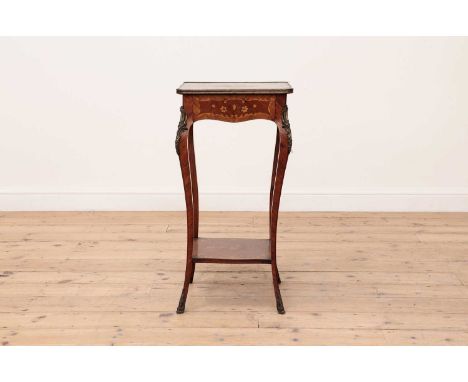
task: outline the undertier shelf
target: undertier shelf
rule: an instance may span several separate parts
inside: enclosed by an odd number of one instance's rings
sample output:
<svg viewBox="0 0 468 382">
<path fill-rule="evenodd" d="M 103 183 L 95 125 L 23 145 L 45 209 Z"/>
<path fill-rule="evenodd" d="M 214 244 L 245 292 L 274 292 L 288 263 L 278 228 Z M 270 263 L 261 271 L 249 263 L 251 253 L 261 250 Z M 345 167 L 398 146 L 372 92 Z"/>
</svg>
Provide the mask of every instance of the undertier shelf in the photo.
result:
<svg viewBox="0 0 468 382">
<path fill-rule="evenodd" d="M 271 264 L 270 247 L 270 239 L 253 239 L 231 238 L 195 238 L 193 245 L 193 261 L 200 263 L 232 263 L 243 264 L 254 263 Z"/>
</svg>

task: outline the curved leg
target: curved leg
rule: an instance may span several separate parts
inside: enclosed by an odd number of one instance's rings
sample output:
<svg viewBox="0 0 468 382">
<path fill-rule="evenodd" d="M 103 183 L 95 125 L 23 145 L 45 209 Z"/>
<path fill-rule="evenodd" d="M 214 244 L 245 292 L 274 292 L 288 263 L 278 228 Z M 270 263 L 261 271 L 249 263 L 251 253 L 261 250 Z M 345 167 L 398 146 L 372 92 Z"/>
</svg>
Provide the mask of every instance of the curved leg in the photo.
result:
<svg viewBox="0 0 468 382">
<path fill-rule="evenodd" d="M 186 204 L 187 218 L 187 254 L 185 276 L 184 283 L 177 311 L 178 314 L 184 313 L 186 300 L 190 281 L 192 276 L 193 268 L 192 254 L 193 248 L 193 238 L 194 222 L 192 194 L 192 188 L 190 172 L 189 157 L 189 130 L 193 127 L 191 126 L 187 127 L 187 117 L 182 106 L 181 108 L 181 119 L 179 123 L 176 140 L 176 150 L 179 155 L 180 163 L 184 186 Z"/>
<path fill-rule="evenodd" d="M 271 222 L 272 212 L 273 193 L 275 184 L 277 167 L 278 162 L 279 146 L 279 132 L 277 128 L 276 137 L 276 142 L 275 147 L 273 164 L 271 182 L 270 192 L 269 207 L 269 221 Z M 281 282 L 281 278 L 280 280 L 279 272 L 277 267 L 276 265 L 276 270 L 277 280 L 280 285 Z M 271 238 L 271 223 L 270 224 L 270 240 Z"/>
<path fill-rule="evenodd" d="M 289 127 L 289 123 L 287 119 L 287 108 L 284 104 L 281 122 L 278 123 L 279 147 L 274 186 L 270 211 L 270 248 L 271 254 L 273 283 L 278 313 L 284 314 L 285 312 L 279 287 L 280 279 L 276 259 L 276 249 L 277 227 L 279 206 L 282 188 L 288 157 L 291 147 L 291 136 Z"/>
<path fill-rule="evenodd" d="M 269 208 L 269 221 L 271 221 L 271 210 L 272 206 L 273 194 L 274 187 L 276 175 L 278 157 L 279 143 L 279 133 L 277 129 L 276 136 L 276 141 L 274 155 L 272 172 L 271 183 L 270 191 Z M 271 233 L 270 231 L 270 235 L 271 237 Z"/>
<path fill-rule="evenodd" d="M 193 124 L 189 131 L 188 145 L 189 149 L 189 162 L 190 168 L 191 186 L 193 209 L 193 237 L 198 239 L 199 215 L 198 192 L 198 188 L 196 166 L 195 154 L 193 134 Z M 190 283 L 193 283 L 193 281 L 196 263 L 193 261 L 191 269 Z"/>
<path fill-rule="evenodd" d="M 287 148 L 287 136 L 279 130 L 280 132 L 280 145 L 278 158 L 278 162 L 273 193 L 273 198 L 271 210 L 271 214 L 270 227 L 271 231 L 270 248 L 271 254 L 273 283 L 278 314 L 284 314 L 285 312 L 279 287 L 280 280 L 276 258 L 276 246 L 277 226 L 279 205 L 285 170 L 288 157 Z"/>
<path fill-rule="evenodd" d="M 199 215 L 198 188 L 196 167 L 195 154 L 193 135 L 193 124 L 189 131 L 189 139 L 188 143 L 189 147 L 189 156 L 190 168 L 191 184 L 193 207 L 193 218 L 194 222 L 193 237 L 198 239 Z"/>
</svg>

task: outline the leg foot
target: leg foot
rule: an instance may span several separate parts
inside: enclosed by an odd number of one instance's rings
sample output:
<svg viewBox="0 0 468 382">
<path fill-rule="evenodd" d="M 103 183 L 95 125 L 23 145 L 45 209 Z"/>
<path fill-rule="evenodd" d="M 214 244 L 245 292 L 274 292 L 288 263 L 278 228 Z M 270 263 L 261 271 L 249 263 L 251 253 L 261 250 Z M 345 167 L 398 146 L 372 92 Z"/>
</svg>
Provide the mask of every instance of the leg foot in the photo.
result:
<svg viewBox="0 0 468 382">
<path fill-rule="evenodd" d="M 279 287 L 279 275 L 276 264 L 272 264 L 272 274 L 274 290 L 276 302 L 277 310 L 279 314 L 285 314 L 285 310 L 283 304 L 281 293 Z"/>
<path fill-rule="evenodd" d="M 186 268 L 184 283 L 184 284 L 179 302 L 179 304 L 177 310 L 177 314 L 183 314 L 185 310 L 185 306 L 189 287 L 190 279 L 193 275 L 193 267 L 194 263 L 190 261 L 187 261 Z"/>
<path fill-rule="evenodd" d="M 185 306 L 187 295 L 183 290 L 180 298 L 178 307 L 176 313 L 179 314 L 183 314 L 185 310 Z"/>
<path fill-rule="evenodd" d="M 285 311 L 281 297 L 281 295 L 278 300 L 278 297 L 276 302 L 277 306 L 277 310 L 279 314 L 285 314 Z"/>
</svg>

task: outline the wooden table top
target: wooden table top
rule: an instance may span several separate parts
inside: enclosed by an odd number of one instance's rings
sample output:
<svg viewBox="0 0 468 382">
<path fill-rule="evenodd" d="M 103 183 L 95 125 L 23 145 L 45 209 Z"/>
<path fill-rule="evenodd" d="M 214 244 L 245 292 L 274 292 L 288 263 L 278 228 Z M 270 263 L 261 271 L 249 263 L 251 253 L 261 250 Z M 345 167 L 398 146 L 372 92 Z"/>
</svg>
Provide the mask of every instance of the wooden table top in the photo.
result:
<svg viewBox="0 0 468 382">
<path fill-rule="evenodd" d="M 184 82 L 177 90 L 177 94 L 285 94 L 292 93 L 293 89 L 288 82 Z"/>
</svg>

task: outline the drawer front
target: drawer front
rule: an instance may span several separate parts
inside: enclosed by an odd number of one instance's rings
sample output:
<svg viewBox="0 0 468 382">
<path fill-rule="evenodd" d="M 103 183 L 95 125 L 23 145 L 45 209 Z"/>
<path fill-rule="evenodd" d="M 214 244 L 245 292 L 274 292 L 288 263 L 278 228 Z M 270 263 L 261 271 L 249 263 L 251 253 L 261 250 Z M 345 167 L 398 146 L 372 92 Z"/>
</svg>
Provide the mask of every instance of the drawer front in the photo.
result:
<svg viewBox="0 0 468 382">
<path fill-rule="evenodd" d="M 256 119 L 263 119 L 274 120 L 275 112 L 275 97 L 266 95 L 232 96 L 227 96 L 216 95 L 212 96 L 193 96 L 193 120 L 211 119 L 229 122 L 238 122 Z"/>
</svg>

